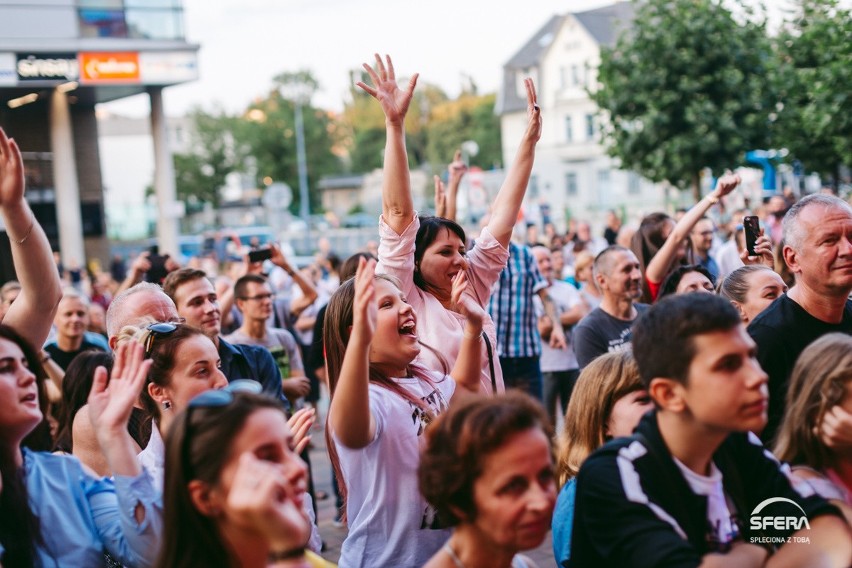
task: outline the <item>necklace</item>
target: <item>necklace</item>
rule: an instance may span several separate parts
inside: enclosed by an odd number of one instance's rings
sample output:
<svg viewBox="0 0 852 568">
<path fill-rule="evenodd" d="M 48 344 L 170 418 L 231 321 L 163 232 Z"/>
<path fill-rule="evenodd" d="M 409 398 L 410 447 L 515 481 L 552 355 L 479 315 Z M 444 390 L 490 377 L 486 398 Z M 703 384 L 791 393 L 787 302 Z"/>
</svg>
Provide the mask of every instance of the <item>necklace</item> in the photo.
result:
<svg viewBox="0 0 852 568">
<path fill-rule="evenodd" d="M 462 563 L 460 559 L 449 545 L 449 541 L 443 545 L 442 549 L 446 552 L 453 562 L 456 568 L 465 568 L 464 564 Z"/>
</svg>

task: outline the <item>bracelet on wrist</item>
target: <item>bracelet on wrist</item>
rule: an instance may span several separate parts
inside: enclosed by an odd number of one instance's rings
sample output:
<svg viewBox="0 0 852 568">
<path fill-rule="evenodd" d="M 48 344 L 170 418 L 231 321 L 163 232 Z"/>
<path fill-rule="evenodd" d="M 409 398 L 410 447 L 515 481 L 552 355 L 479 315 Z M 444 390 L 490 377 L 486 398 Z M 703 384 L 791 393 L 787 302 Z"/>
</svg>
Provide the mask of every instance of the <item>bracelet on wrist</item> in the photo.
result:
<svg viewBox="0 0 852 568">
<path fill-rule="evenodd" d="M 463 332 L 463 337 L 466 339 L 481 339 L 482 335 L 482 332 L 477 333 L 473 334 L 469 333 L 466 331 Z"/>
<path fill-rule="evenodd" d="M 714 195 L 710 194 L 707 196 L 712 206 L 718 204 L 721 198 L 717 196 L 712 196 Z"/>
<path fill-rule="evenodd" d="M 295 549 L 275 551 L 275 550 L 269 552 L 268 557 L 268 561 L 269 563 L 300 558 L 305 554 L 305 547 L 295 548 Z"/>
<path fill-rule="evenodd" d="M 23 245 L 27 240 L 31 234 L 35 224 L 35 216 L 31 211 L 31 221 L 30 225 L 25 234 L 21 239 L 13 239 L 15 243 L 19 245 Z"/>
</svg>

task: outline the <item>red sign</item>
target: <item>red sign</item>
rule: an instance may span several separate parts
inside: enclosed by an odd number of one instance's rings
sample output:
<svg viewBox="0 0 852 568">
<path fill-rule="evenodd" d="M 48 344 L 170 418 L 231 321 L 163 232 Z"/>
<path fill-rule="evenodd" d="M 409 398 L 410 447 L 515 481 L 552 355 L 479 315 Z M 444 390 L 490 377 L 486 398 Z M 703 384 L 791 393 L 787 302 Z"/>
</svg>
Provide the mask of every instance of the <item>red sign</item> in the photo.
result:
<svg viewBox="0 0 852 568">
<path fill-rule="evenodd" d="M 138 83 L 140 79 L 139 56 L 138 52 L 84 52 L 79 54 L 81 80 L 84 84 L 101 83 L 129 82 Z"/>
</svg>

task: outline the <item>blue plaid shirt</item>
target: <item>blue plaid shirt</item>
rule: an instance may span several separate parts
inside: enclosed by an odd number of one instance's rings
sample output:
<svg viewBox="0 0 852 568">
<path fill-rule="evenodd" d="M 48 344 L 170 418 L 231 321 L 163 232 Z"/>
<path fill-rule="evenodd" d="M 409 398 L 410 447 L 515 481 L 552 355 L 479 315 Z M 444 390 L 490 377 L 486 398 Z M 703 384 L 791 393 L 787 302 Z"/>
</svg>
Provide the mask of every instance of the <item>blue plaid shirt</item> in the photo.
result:
<svg viewBox="0 0 852 568">
<path fill-rule="evenodd" d="M 537 320 L 533 299 L 539 290 L 547 287 L 547 282 L 539 272 L 536 261 L 529 247 L 510 242 L 508 247 L 510 254 L 508 262 L 494 285 L 487 309 L 495 323 L 497 334 L 497 354 L 501 357 L 530 357 L 539 356 L 541 352 L 541 339 L 537 326 Z"/>
</svg>

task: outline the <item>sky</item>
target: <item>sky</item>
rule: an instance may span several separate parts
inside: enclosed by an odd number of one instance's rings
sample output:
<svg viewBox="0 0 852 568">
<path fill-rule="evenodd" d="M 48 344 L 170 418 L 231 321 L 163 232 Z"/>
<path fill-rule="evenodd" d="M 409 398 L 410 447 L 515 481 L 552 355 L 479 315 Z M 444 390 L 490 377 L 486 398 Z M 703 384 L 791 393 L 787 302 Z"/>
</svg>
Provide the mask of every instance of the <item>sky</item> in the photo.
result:
<svg viewBox="0 0 852 568">
<path fill-rule="evenodd" d="M 611 4 L 613 0 L 527 0 L 512 3 L 489 0 L 432 0 L 428 2 L 403 0 L 184 0 L 184 21 L 186 40 L 200 45 L 200 79 L 196 82 L 170 87 L 163 92 L 167 115 L 178 116 L 197 106 L 210 110 L 217 104 L 232 113 L 244 110 L 255 98 L 264 96 L 271 87 L 271 77 L 283 71 L 312 70 L 322 87 L 313 100 L 317 106 L 341 111 L 349 89 L 349 71 L 372 59 L 375 52 L 391 54 L 399 76 L 407 77 L 419 71 L 421 80 L 440 85 L 451 97 L 460 93 L 463 75 L 470 74 L 481 92 L 496 92 L 504 63 L 553 15 L 587 10 Z M 146 94 L 101 106 L 112 113 L 136 116 L 147 116 L 149 107 Z"/>
</svg>

